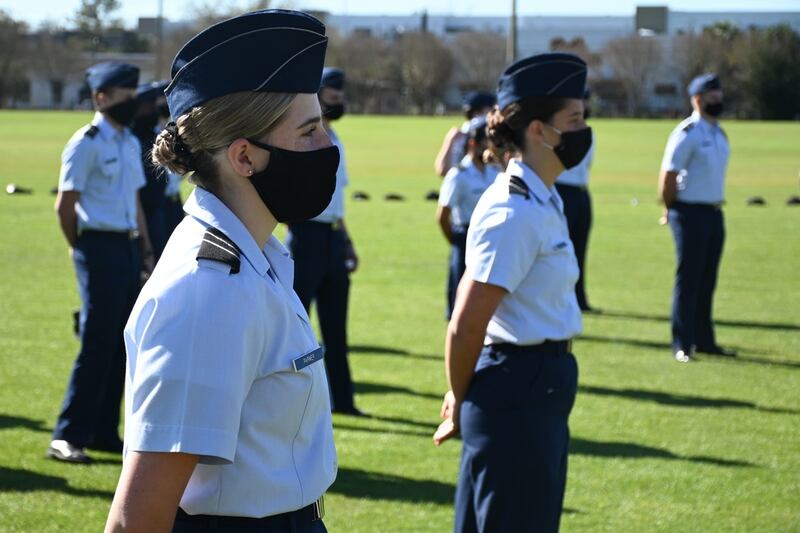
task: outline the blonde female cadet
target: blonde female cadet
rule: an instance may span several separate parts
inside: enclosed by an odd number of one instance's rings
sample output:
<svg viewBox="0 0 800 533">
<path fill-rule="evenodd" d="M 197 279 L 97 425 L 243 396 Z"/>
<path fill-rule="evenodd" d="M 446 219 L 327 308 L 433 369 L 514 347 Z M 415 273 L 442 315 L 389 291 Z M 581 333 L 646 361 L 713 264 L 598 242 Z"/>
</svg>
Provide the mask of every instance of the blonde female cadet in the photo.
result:
<svg viewBox="0 0 800 533">
<path fill-rule="evenodd" d="M 191 39 L 176 56 L 166 96 L 174 120 L 159 136 L 153 151 L 155 161 L 183 174 L 191 170 L 197 187 L 184 205 L 187 216 L 171 236 L 156 270 L 141 293 L 126 327 L 127 369 L 125 451 L 123 468 L 108 520 L 106 531 L 199 531 L 324 532 L 321 497 L 336 477 L 337 464 L 333 440 L 328 386 L 320 348 L 304 308 L 292 289 L 293 263 L 287 251 L 272 234 L 278 223 L 314 218 L 329 204 L 335 187 L 339 153 L 324 131 L 317 97 L 327 42 L 324 25 L 311 16 L 293 11 L 267 10 L 240 16 L 212 26 Z"/>
</svg>

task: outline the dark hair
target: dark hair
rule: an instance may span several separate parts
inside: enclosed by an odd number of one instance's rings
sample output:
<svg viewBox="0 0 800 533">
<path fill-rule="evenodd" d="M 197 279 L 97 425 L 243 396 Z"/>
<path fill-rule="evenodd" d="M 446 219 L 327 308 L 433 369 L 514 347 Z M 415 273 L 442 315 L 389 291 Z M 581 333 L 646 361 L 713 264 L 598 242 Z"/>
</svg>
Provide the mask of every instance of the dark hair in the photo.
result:
<svg viewBox="0 0 800 533">
<path fill-rule="evenodd" d="M 568 98 L 532 96 L 510 104 L 501 110 L 496 105 L 487 116 L 487 133 L 490 144 L 499 151 L 507 150 L 512 147 L 519 151 L 523 151 L 525 147 L 525 131 L 528 125 L 534 120 L 549 122 L 554 114 L 566 107 Z"/>
</svg>

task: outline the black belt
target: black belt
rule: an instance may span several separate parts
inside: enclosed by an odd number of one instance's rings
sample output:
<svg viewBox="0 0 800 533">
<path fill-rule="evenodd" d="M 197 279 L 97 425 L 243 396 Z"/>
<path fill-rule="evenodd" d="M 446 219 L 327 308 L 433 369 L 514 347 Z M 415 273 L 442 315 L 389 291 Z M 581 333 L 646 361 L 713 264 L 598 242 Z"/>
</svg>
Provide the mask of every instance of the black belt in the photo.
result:
<svg viewBox="0 0 800 533">
<path fill-rule="evenodd" d="M 571 352 L 571 340 L 554 341 L 548 340 L 540 344 L 532 345 L 518 345 L 510 343 L 498 343 L 489 345 L 492 349 L 507 355 L 565 355 Z"/>
<path fill-rule="evenodd" d="M 125 238 L 128 240 L 133 240 L 139 238 L 140 234 L 138 230 L 134 229 L 126 230 L 104 230 L 84 229 L 79 232 L 79 236 L 84 234 L 89 235 L 97 235 L 97 236 Z"/>
<path fill-rule="evenodd" d="M 674 207 L 685 208 L 690 208 L 702 210 L 706 210 L 721 211 L 724 202 L 714 203 L 693 203 L 680 201 L 676 201 L 671 204 L 670 208 L 676 208 Z"/>
<path fill-rule="evenodd" d="M 176 522 L 190 523 L 211 530 L 216 529 L 223 532 L 236 528 L 262 528 L 273 527 L 277 528 L 290 526 L 290 524 L 303 525 L 321 520 L 325 515 L 323 496 L 318 501 L 298 510 L 260 518 L 213 515 L 190 515 L 179 507 L 177 511 Z"/>
<path fill-rule="evenodd" d="M 584 185 L 578 185 L 562 183 L 556 183 L 557 188 L 558 187 L 566 187 L 576 189 L 584 192 L 588 191 L 588 187 Z"/>
</svg>

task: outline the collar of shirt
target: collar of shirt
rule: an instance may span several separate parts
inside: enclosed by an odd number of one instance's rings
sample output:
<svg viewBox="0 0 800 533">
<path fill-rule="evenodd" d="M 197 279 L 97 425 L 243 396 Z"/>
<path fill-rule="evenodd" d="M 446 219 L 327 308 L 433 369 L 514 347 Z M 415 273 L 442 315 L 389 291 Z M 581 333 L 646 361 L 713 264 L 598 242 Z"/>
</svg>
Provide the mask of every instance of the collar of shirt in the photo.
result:
<svg viewBox="0 0 800 533">
<path fill-rule="evenodd" d="M 237 245 L 247 260 L 260 276 L 266 276 L 270 266 L 264 251 L 260 249 L 257 243 L 244 225 L 224 203 L 212 193 L 197 186 L 187 200 L 184 206 L 186 213 L 207 224 L 221 231 Z M 268 248 L 274 236 L 266 243 Z"/>
<path fill-rule="evenodd" d="M 563 206 L 560 196 L 556 193 L 554 187 L 548 188 L 537 173 L 519 159 L 510 159 L 506 172 L 510 176 L 516 176 L 521 178 L 526 184 L 530 191 L 540 204 L 544 204 L 551 200 L 559 210 L 563 211 Z"/>
<path fill-rule="evenodd" d="M 711 132 L 712 134 L 718 132 L 720 128 L 719 123 L 714 124 L 710 122 L 702 117 L 699 112 L 695 111 L 691 115 L 697 125 L 707 131 Z"/>
<path fill-rule="evenodd" d="M 120 138 L 124 138 L 127 132 L 127 128 L 123 128 L 121 132 L 115 129 L 104 115 L 98 111 L 96 111 L 91 124 L 98 128 L 100 135 L 104 140 L 108 140 Z"/>
</svg>

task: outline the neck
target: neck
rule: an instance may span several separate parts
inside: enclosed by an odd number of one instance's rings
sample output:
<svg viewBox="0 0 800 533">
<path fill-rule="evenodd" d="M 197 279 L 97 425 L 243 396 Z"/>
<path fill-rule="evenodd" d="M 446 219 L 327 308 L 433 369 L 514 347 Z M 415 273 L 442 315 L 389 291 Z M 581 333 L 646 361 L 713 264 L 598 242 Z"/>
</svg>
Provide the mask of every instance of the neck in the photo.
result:
<svg viewBox="0 0 800 533">
<path fill-rule="evenodd" d="M 220 199 L 237 217 L 243 223 L 258 245 L 262 250 L 277 226 L 277 221 L 260 198 L 249 180 L 237 176 L 233 179 L 220 179 L 220 184 L 215 193 Z"/>
<path fill-rule="evenodd" d="M 473 163 L 480 171 L 484 170 L 485 165 L 482 158 L 482 154 L 478 153 L 473 153 L 471 158 Z"/>
<path fill-rule="evenodd" d="M 529 151 L 522 155 L 522 161 L 536 173 L 547 187 L 549 189 L 553 187 L 557 178 L 564 170 L 563 166 L 556 157 L 549 157 L 535 156 Z M 548 149 L 543 147 L 542 149 Z"/>
<path fill-rule="evenodd" d="M 101 113 L 105 119 L 116 131 L 121 132 L 125 129 L 125 126 L 117 122 L 106 114 L 101 112 Z"/>
</svg>

